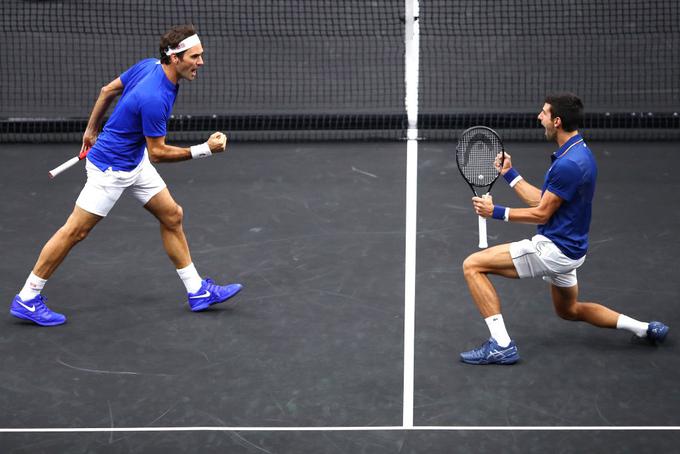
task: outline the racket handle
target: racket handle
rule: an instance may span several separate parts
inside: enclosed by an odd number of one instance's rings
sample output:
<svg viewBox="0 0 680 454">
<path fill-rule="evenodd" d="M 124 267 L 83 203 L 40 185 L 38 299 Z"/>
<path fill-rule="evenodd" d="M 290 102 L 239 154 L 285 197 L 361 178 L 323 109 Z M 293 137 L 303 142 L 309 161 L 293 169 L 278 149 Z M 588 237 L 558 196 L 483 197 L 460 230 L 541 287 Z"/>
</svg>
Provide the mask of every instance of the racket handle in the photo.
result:
<svg viewBox="0 0 680 454">
<path fill-rule="evenodd" d="M 488 248 L 487 233 L 486 218 L 482 217 L 483 216 L 478 216 L 479 241 L 478 248 Z"/>
<path fill-rule="evenodd" d="M 62 164 L 53 169 L 48 172 L 49 177 L 52 178 L 56 177 L 59 174 L 73 166 L 79 162 L 80 160 L 79 156 L 75 156 Z"/>
</svg>

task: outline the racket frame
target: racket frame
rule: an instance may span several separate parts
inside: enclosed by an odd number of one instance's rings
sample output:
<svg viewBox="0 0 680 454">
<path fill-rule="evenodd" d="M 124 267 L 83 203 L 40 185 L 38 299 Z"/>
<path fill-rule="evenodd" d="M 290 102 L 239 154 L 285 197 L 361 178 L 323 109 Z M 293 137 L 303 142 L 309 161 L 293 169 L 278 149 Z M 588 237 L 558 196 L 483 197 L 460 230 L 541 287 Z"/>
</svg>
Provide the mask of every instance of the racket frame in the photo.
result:
<svg viewBox="0 0 680 454">
<path fill-rule="evenodd" d="M 487 185 L 478 185 L 469 181 L 462 170 L 459 158 L 459 154 L 460 138 L 471 132 L 469 131 L 482 129 L 486 130 L 496 137 L 501 148 L 500 152 L 501 156 L 500 161 L 500 167 L 502 170 L 505 156 L 504 145 L 498 133 L 489 127 L 477 125 L 479 126 L 472 126 L 461 133 L 456 148 L 456 162 L 459 172 L 470 188 L 476 197 L 485 197 L 489 195 L 492 187 L 500 175 L 500 170 L 494 179 Z M 488 244 L 486 218 L 478 215 L 478 224 L 479 242 L 478 247 L 481 249 L 487 248 Z M 486 187 L 486 192 L 481 195 L 477 192 L 475 188 L 483 188 Z"/>
</svg>

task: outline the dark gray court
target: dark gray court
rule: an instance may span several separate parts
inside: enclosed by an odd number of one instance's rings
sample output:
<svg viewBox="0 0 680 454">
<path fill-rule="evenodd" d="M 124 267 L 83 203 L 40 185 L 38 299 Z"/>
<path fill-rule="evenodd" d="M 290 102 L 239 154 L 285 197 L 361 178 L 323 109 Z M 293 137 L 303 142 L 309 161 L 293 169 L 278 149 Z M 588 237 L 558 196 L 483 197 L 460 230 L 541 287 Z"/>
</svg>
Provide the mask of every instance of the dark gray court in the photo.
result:
<svg viewBox="0 0 680 454">
<path fill-rule="evenodd" d="M 242 282 L 246 288 L 230 303 L 195 315 L 186 306 L 184 289 L 162 248 L 156 220 L 132 199 L 125 196 L 85 242 L 76 247 L 47 285 L 48 305 L 70 317 L 67 325 L 43 329 L 4 315 L 0 320 L 0 429 L 75 429 L 71 432 L 0 432 L 1 452 L 213 452 L 274 453 L 625 452 L 674 449 L 680 442 L 679 430 L 587 430 L 583 427 L 680 426 L 680 364 L 676 336 L 680 320 L 676 257 L 680 255 L 680 211 L 675 200 L 680 184 L 673 170 L 678 143 L 591 143 L 600 168 L 588 259 L 578 273 L 582 299 L 599 302 L 641 320 L 659 319 L 672 328 L 666 344 L 656 347 L 632 340 L 628 334 L 564 321 L 554 315 L 544 282 L 496 280 L 508 329 L 520 348 L 523 361 L 512 367 L 474 367 L 457 362 L 459 352 L 479 345 L 489 334 L 468 295 L 461 271 L 462 259 L 476 249 L 476 220 L 469 203 L 471 192 L 458 174 L 449 142 L 421 142 L 419 149 L 414 411 L 414 430 L 401 430 L 403 412 L 406 143 L 305 143 L 233 144 L 227 154 L 204 160 L 157 166 L 185 213 L 185 227 L 198 272 L 221 283 Z M 50 181 L 46 171 L 75 153 L 77 145 L 3 145 L 0 173 L 0 246 L 1 250 L 0 299 L 8 305 L 23 283 L 45 241 L 64 222 L 85 180 L 82 165 Z M 549 161 L 551 143 L 509 143 L 506 147 L 523 176 L 538 186 Z M 535 227 L 489 221 L 491 245 L 530 236 Z M 502 180 L 492 191 L 499 204 L 520 205 Z M 109 428 L 160 428 L 164 431 L 110 431 Z M 364 429 L 334 431 L 333 426 Z"/>
</svg>

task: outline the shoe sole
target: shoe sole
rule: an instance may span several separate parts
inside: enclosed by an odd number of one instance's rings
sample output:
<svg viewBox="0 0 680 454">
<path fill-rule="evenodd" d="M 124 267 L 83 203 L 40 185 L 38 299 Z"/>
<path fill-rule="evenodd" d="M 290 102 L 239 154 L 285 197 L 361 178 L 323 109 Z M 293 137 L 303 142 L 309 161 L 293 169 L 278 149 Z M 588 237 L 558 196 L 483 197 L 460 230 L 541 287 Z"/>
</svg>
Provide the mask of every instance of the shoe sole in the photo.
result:
<svg viewBox="0 0 680 454">
<path fill-rule="evenodd" d="M 229 294 L 223 299 L 218 301 L 210 302 L 206 304 L 202 304 L 194 307 L 191 307 L 191 311 L 194 312 L 199 312 L 207 309 L 212 305 L 221 303 L 226 301 L 231 298 L 237 294 L 242 290 L 243 286 L 239 284 L 238 283 L 238 288 L 233 293 Z"/>
<path fill-rule="evenodd" d="M 520 358 L 519 357 L 508 360 L 503 360 L 490 362 L 485 360 L 475 361 L 466 360 L 461 357 L 461 362 L 466 364 L 477 365 L 510 365 L 514 364 L 518 362 Z"/>
<path fill-rule="evenodd" d="M 24 315 L 24 314 L 10 310 L 10 314 L 15 317 L 20 319 L 29 321 L 41 326 L 55 326 L 63 324 L 66 322 L 66 319 L 62 321 L 54 322 L 41 322 Z"/>
</svg>

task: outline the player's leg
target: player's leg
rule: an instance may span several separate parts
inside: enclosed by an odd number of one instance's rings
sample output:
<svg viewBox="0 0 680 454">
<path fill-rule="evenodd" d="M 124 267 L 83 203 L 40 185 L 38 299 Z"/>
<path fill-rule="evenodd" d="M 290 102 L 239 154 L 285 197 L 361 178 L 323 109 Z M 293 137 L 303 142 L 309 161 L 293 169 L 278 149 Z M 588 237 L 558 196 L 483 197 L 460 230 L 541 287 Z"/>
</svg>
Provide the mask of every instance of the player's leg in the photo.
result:
<svg viewBox="0 0 680 454">
<path fill-rule="evenodd" d="M 464 276 L 472 297 L 482 316 L 486 318 L 492 315 L 500 313 L 501 307 L 500 301 L 494 287 L 488 277 L 488 274 L 495 274 L 510 278 L 519 278 L 509 251 L 510 244 L 501 244 L 472 254 L 466 258 L 463 264 Z"/>
<path fill-rule="evenodd" d="M 187 290 L 189 307 L 194 311 L 200 311 L 206 309 L 211 305 L 225 301 L 240 291 L 242 287 L 239 283 L 222 286 L 216 285 L 210 278 L 202 279 L 198 273 L 193 263 L 183 227 L 183 209 L 175 201 L 163 183 L 163 188 L 145 202 L 145 197 L 139 187 L 133 188 L 133 193 L 144 203 L 144 207 L 157 218 L 160 224 L 160 232 L 165 250 L 175 267 Z"/>
<path fill-rule="evenodd" d="M 34 267 L 20 292 L 15 297 L 9 310 L 12 316 L 32 321 L 43 326 L 50 326 L 62 324 L 66 321 L 66 317 L 48 309 L 44 303 L 45 299 L 41 293 L 48 279 L 63 261 L 73 247 L 79 242 L 83 240 L 100 220 L 105 217 L 123 192 L 124 187 L 113 185 L 107 175 L 88 161 L 86 165 L 88 179 L 76 202 L 74 209 L 64 225 L 56 232 L 44 246 Z"/>
<path fill-rule="evenodd" d="M 192 262 L 189 248 L 183 228 L 183 210 L 181 206 L 177 204 L 170 193 L 166 186 L 158 193 L 151 198 L 144 206 L 150 212 L 157 218 L 160 224 L 160 229 L 161 237 L 165 251 L 177 269 L 181 269 L 189 266 Z"/>
<path fill-rule="evenodd" d="M 654 342 L 663 342 L 669 330 L 667 326 L 660 322 L 654 321 L 648 323 L 639 321 L 610 309 L 598 303 L 578 301 L 578 285 L 566 287 L 558 286 L 552 283 L 551 292 L 553 303 L 556 313 L 565 320 L 578 321 L 583 321 L 598 327 L 627 330 L 640 338 L 646 338 Z"/>
<path fill-rule="evenodd" d="M 92 229 L 102 218 L 86 211 L 76 205 L 66 222 L 45 244 L 33 269 L 20 292 L 15 296 L 10 307 L 10 314 L 18 318 L 30 321 L 42 326 L 53 326 L 62 324 L 67 320 L 64 315 L 51 310 L 45 305 L 46 298 L 40 295 L 48 279 L 62 262 L 69 252 L 76 244 L 84 239 Z"/>
<path fill-rule="evenodd" d="M 49 279 L 56 269 L 63 261 L 72 248 L 81 241 L 84 240 L 97 223 L 102 219 L 102 217 L 88 212 L 76 205 L 73 211 L 65 223 L 48 241 L 44 246 L 33 269 L 33 274 L 45 280 Z"/>
<path fill-rule="evenodd" d="M 45 280 L 49 278 L 64 259 L 73 246 L 85 238 L 96 224 L 108 214 L 122 194 L 125 188 L 117 184 L 103 172 L 87 160 L 86 166 L 87 181 L 76 201 L 74 209 L 64 225 L 57 231 L 44 247 L 33 270 L 34 274 Z"/>
<path fill-rule="evenodd" d="M 487 274 L 494 274 L 510 278 L 519 278 L 510 253 L 510 244 L 502 244 L 475 253 L 466 258 L 463 264 L 464 276 L 474 302 L 485 320 L 491 334 L 491 338 L 479 348 L 461 353 L 461 361 L 472 364 L 512 364 L 519 359 L 516 345 L 511 340 L 507 332 L 501 313 L 501 306 L 499 297 Z"/>
<path fill-rule="evenodd" d="M 551 284 L 551 294 L 554 307 L 557 315 L 566 320 L 577 321 L 583 321 L 598 327 L 611 328 L 615 328 L 620 314 L 600 304 L 589 302 L 578 302 L 578 285 L 567 287 L 561 287 Z"/>
</svg>

